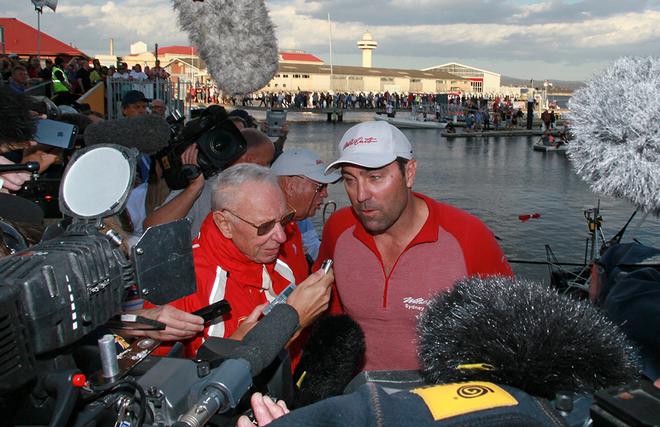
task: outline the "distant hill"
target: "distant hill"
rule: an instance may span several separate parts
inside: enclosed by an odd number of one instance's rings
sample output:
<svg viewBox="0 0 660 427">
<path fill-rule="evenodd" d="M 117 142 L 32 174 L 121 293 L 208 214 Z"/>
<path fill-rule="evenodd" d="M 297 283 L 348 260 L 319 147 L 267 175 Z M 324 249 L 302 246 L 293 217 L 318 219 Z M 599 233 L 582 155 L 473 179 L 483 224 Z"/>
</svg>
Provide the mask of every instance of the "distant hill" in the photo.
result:
<svg viewBox="0 0 660 427">
<path fill-rule="evenodd" d="M 574 81 L 556 80 L 550 79 L 553 85 L 549 90 L 549 93 L 558 92 L 572 92 L 575 90 L 584 86 L 584 82 L 580 81 Z M 501 76 L 501 84 L 507 86 L 528 86 L 530 82 L 529 80 L 516 78 L 507 76 Z M 543 89 L 543 79 L 539 80 L 534 80 L 534 87 L 539 90 Z"/>
</svg>

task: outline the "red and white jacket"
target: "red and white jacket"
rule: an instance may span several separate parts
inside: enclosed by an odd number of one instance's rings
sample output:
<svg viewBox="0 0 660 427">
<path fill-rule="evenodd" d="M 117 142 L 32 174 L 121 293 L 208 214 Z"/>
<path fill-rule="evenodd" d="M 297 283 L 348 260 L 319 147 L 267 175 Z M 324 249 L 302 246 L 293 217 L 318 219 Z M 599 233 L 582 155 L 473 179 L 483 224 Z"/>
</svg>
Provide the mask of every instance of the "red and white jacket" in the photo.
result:
<svg viewBox="0 0 660 427">
<path fill-rule="evenodd" d="M 231 312 L 209 325 L 204 331 L 204 335 L 186 342 L 186 356 L 193 357 L 207 336 L 229 337 L 257 305 L 270 301 L 290 283 L 296 283 L 296 278 L 291 268 L 280 257 L 275 262 L 268 264 L 255 263 L 239 251 L 230 239 L 224 237 L 213 221 L 212 214 L 209 214 L 202 224 L 199 235 L 193 242 L 193 250 L 194 264 L 197 282 L 197 291 L 193 294 L 172 302 L 173 306 L 187 312 L 192 312 L 225 298 L 231 304 Z"/>
</svg>

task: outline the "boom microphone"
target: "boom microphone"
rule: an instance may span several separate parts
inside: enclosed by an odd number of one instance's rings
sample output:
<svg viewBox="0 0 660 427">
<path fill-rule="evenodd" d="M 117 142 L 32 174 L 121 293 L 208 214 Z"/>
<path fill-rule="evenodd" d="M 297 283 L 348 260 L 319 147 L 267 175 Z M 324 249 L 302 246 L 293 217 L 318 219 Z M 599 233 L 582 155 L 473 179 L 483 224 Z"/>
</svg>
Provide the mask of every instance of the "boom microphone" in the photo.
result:
<svg viewBox="0 0 660 427">
<path fill-rule="evenodd" d="M 274 28 L 263 0 L 207 0 L 203 2 L 195 2 L 188 0 L 173 0 L 173 6 L 178 13 L 180 26 L 188 33 L 192 44 L 198 48 L 200 57 L 204 60 L 211 75 L 222 91 L 230 95 L 250 93 L 265 87 L 277 72 L 279 56 Z"/>
<path fill-rule="evenodd" d="M 660 95 L 660 58 L 628 58 L 624 57 L 616 61 L 605 70 L 591 79 L 585 87 L 576 91 L 569 102 L 571 130 L 576 140 L 569 144 L 567 153 L 578 175 L 591 186 L 594 191 L 629 200 L 636 206 L 655 215 L 660 215 L 660 175 L 658 171 L 660 164 Z"/>
<path fill-rule="evenodd" d="M 150 155 L 154 154 L 164 148 L 168 146 L 170 135 L 170 128 L 168 124 L 162 117 L 152 114 L 146 114 L 133 117 L 126 117 L 114 120 L 102 121 L 87 127 L 84 134 L 85 142 L 88 145 L 101 144 L 116 144 L 137 149 L 141 152 Z"/>
<path fill-rule="evenodd" d="M 296 407 L 305 406 L 329 397 L 341 395 L 346 387 L 355 375 L 363 368 L 365 352 L 365 341 L 364 334 L 361 328 L 350 316 L 344 315 L 322 317 L 312 326 L 309 338 L 304 346 L 302 355 L 293 377 L 297 386 L 295 400 L 291 406 Z"/>
<path fill-rule="evenodd" d="M 457 282 L 452 291 L 438 294 L 423 313 L 418 326 L 419 345 L 418 350 L 424 378 L 429 383 L 446 383 L 474 380 L 488 381 L 513 386 L 533 395 L 552 399 L 558 391 L 591 392 L 597 389 L 625 384 L 634 381 L 639 370 L 632 348 L 624 334 L 594 307 L 585 302 L 574 300 L 539 283 L 518 279 L 495 277 L 487 279 L 473 278 Z"/>
</svg>

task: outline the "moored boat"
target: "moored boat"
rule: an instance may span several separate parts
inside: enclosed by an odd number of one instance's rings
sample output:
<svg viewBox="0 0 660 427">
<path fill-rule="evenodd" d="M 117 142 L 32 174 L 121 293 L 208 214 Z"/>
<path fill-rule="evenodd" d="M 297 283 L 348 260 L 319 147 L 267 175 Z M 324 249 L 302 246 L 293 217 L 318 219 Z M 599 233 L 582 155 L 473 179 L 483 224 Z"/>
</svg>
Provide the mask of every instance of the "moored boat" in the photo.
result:
<svg viewBox="0 0 660 427">
<path fill-rule="evenodd" d="M 563 140 L 558 138 L 550 138 L 543 135 L 533 146 L 533 150 L 538 151 L 542 151 L 547 152 L 551 151 L 564 152 L 566 151 L 568 147 L 567 143 Z"/>
<path fill-rule="evenodd" d="M 417 120 L 383 116 L 381 115 L 376 115 L 374 120 L 385 121 L 396 127 L 401 128 L 434 129 L 444 129 L 448 123 L 442 122 Z"/>
</svg>

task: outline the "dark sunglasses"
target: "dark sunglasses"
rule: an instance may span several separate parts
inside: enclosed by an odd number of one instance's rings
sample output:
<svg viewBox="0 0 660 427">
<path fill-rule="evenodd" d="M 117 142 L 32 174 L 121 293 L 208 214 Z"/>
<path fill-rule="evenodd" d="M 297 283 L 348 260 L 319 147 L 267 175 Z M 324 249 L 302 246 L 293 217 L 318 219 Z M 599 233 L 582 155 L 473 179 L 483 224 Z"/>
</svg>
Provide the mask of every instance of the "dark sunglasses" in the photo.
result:
<svg viewBox="0 0 660 427">
<path fill-rule="evenodd" d="M 231 211 L 225 209 L 224 211 L 228 212 L 237 218 L 250 225 L 255 228 L 256 228 L 258 236 L 263 236 L 270 232 L 276 225 L 278 222 L 283 228 L 287 224 L 292 221 L 296 212 L 294 208 L 288 213 L 284 215 L 281 219 L 277 220 L 272 220 L 258 225 L 251 222 L 243 218 Z"/>
</svg>

